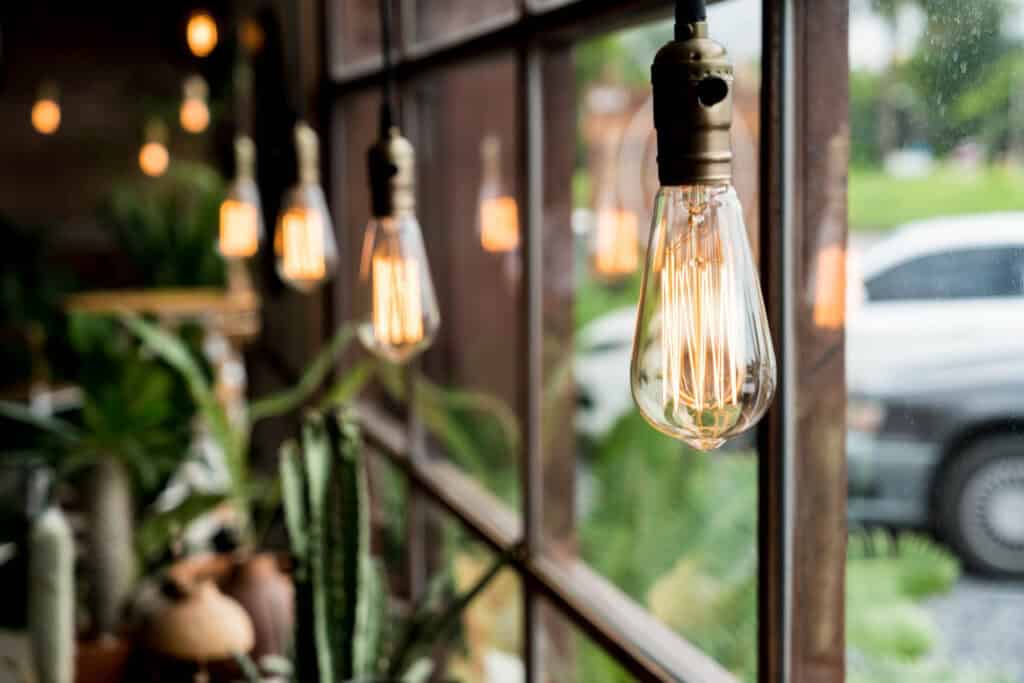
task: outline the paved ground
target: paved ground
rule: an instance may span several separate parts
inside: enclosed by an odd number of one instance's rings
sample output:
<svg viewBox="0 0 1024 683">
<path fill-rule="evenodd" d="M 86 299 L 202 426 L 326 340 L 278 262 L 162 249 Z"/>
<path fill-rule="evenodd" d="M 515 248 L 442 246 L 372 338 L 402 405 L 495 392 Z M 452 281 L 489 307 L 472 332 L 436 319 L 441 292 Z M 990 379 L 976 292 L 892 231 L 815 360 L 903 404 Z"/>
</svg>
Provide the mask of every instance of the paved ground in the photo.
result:
<svg viewBox="0 0 1024 683">
<path fill-rule="evenodd" d="M 965 666 L 1012 676 L 1011 680 L 1024 683 L 1024 581 L 1006 582 L 995 582 L 972 577 L 964 577 L 950 594 L 929 601 L 926 606 L 934 615 L 944 642 L 940 649 L 959 667 Z"/>
</svg>

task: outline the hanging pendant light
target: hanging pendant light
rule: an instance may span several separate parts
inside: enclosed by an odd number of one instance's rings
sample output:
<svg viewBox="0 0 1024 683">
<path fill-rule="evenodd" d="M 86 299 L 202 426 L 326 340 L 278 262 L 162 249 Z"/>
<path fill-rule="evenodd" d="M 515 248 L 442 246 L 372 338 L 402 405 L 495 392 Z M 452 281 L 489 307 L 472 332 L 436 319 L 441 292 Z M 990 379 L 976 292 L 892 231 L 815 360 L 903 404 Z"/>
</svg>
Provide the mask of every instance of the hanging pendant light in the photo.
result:
<svg viewBox="0 0 1024 683">
<path fill-rule="evenodd" d="M 61 121 L 61 110 L 59 102 L 59 92 L 55 82 L 47 81 L 40 86 L 37 98 L 33 105 L 31 112 L 31 122 L 34 129 L 39 133 L 45 135 L 52 135 L 59 129 Z"/>
<path fill-rule="evenodd" d="M 186 40 L 192 54 L 198 57 L 205 57 L 212 53 L 217 45 L 219 37 L 217 23 L 209 12 L 205 10 L 196 10 L 190 14 L 186 28 Z"/>
<path fill-rule="evenodd" d="M 370 149 L 368 155 L 372 216 L 365 232 L 359 267 L 357 301 L 358 335 L 365 348 L 379 357 L 394 363 L 405 363 L 427 348 L 432 342 L 440 325 L 440 315 L 418 219 L 415 214 L 415 163 L 413 147 L 393 122 L 391 112 L 390 18 L 388 0 L 380 0 L 380 13 L 385 79 L 381 97 L 380 138 Z"/>
<path fill-rule="evenodd" d="M 220 216 L 218 248 L 223 257 L 230 259 L 242 259 L 251 257 L 256 254 L 264 235 L 261 201 L 258 187 L 255 180 L 255 146 L 251 139 L 245 136 L 239 136 L 235 141 L 236 177 L 220 207 Z"/>
<path fill-rule="evenodd" d="M 295 144 L 298 163 L 298 182 L 286 193 L 277 222 L 274 243 L 277 271 L 282 280 L 300 292 L 310 293 L 332 277 L 337 267 L 338 255 L 333 226 L 320 183 L 319 162 L 319 140 L 312 128 L 303 121 L 295 126 Z"/>
<path fill-rule="evenodd" d="M 210 121 L 210 110 L 207 102 L 208 94 L 208 86 L 204 78 L 198 75 L 192 75 L 185 79 L 183 86 L 183 98 L 179 113 L 180 123 L 183 129 L 190 133 L 197 134 L 206 130 Z"/>
<path fill-rule="evenodd" d="M 502 183 L 500 163 L 500 141 L 496 135 L 486 135 L 481 144 L 482 180 L 480 190 L 479 204 L 478 229 L 482 248 L 489 253 L 504 253 L 513 251 L 519 246 L 519 231 L 518 208 L 515 198 L 505 191 Z"/>
<path fill-rule="evenodd" d="M 146 124 L 144 143 L 140 149 L 138 159 L 141 170 L 148 176 L 157 177 L 165 173 L 169 165 L 170 158 L 167 146 L 168 132 L 166 124 L 159 119 L 153 118 Z"/>
<path fill-rule="evenodd" d="M 661 186 L 656 197 L 631 363 L 631 390 L 640 412 L 653 427 L 700 450 L 710 450 L 752 427 L 765 413 L 776 388 L 776 363 L 765 310 L 738 198 L 732 184 L 730 136 L 733 70 L 724 47 L 709 38 L 704 3 L 699 0 L 677 0 L 675 39 L 659 50 L 652 68 L 655 125 L 658 137 L 658 167 Z"/>
</svg>

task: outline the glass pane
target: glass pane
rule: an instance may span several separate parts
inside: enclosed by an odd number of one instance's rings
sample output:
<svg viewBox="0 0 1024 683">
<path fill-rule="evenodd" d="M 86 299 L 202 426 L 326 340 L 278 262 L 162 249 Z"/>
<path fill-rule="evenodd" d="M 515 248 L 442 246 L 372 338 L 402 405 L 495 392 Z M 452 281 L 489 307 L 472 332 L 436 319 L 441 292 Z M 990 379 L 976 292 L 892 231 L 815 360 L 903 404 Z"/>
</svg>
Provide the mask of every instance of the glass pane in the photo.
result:
<svg viewBox="0 0 1024 683">
<path fill-rule="evenodd" d="M 518 87 L 514 56 L 506 54 L 485 61 L 473 62 L 429 76 L 411 86 L 406 95 L 407 119 L 415 124 L 407 132 L 416 148 L 418 167 L 418 210 L 441 311 L 441 329 L 433 347 L 422 356 L 422 416 L 432 441 L 446 456 L 511 506 L 518 506 L 518 454 L 520 430 L 517 408 L 523 365 L 520 350 L 519 203 L 516 171 L 518 147 L 516 94 Z"/>
<path fill-rule="evenodd" d="M 716 453 L 702 454 L 656 432 L 640 416 L 630 395 L 629 368 L 643 260 L 658 182 L 649 73 L 655 52 L 672 37 L 672 21 L 666 20 L 604 35 L 547 57 L 544 71 L 547 138 L 545 166 L 545 485 L 544 532 L 553 554 L 576 554 L 663 622 L 745 681 L 756 681 L 757 643 L 757 462 L 753 436 L 749 434 Z M 711 36 L 728 46 L 735 64 L 733 140 L 734 180 L 755 255 L 757 246 L 760 67 L 760 1 L 734 0 L 709 7 Z"/>
<path fill-rule="evenodd" d="M 544 683 L 587 683 L 599 681 L 603 683 L 632 683 L 636 680 L 569 620 L 546 602 L 542 601 L 541 617 L 542 631 L 541 650 L 544 654 L 542 665 Z"/>
<path fill-rule="evenodd" d="M 328 34 L 329 40 L 330 63 L 336 73 L 354 64 L 364 63 L 373 59 L 379 59 L 381 52 L 381 37 L 380 33 L 379 0 L 330 0 L 327 5 L 327 17 L 330 27 Z M 392 44 L 397 48 L 400 44 L 399 0 L 389 0 L 392 4 Z"/>
<path fill-rule="evenodd" d="M 504 20 L 513 20 L 518 14 L 518 0 L 414 0 L 407 4 L 412 12 L 412 24 L 416 43 L 427 43 L 451 38 L 456 39 L 463 35 L 469 35 L 487 25 Z"/>
<path fill-rule="evenodd" d="M 1024 607 L 1024 435 L 1019 380 L 1024 361 L 1024 170 L 1024 3 L 1020 0 L 916 0 L 900 3 L 851 1 L 850 70 L 849 260 L 846 269 L 846 350 L 850 547 L 847 565 L 847 641 L 849 680 L 868 683 L 893 680 L 1024 681 L 1024 659 L 1020 637 Z"/>
<path fill-rule="evenodd" d="M 451 636 L 444 636 L 451 645 L 441 653 L 446 664 L 448 678 L 465 683 L 519 683 L 525 679 L 522 658 L 522 600 L 520 579 L 513 569 L 497 564 L 497 555 L 476 540 L 460 522 L 436 506 L 428 504 L 425 525 L 420 531 L 428 539 L 425 548 L 433 585 L 427 589 L 437 590 L 439 581 L 447 582 L 449 591 L 465 594 L 486 579 L 486 585 L 461 613 Z"/>
</svg>

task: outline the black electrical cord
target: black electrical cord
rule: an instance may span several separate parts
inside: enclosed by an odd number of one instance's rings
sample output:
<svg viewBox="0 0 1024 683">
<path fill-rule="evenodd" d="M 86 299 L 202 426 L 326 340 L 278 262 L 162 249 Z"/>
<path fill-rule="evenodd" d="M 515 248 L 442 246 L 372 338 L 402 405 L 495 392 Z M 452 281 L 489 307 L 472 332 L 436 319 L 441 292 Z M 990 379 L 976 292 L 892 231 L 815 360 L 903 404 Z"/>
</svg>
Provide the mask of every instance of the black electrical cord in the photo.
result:
<svg viewBox="0 0 1024 683">
<path fill-rule="evenodd" d="M 393 124 L 392 104 L 393 92 L 393 69 L 391 61 L 391 5 L 390 0 L 378 0 L 379 11 L 381 41 L 381 50 L 383 66 L 383 78 L 380 109 L 380 138 L 385 138 Z"/>
<path fill-rule="evenodd" d="M 293 76 L 295 80 L 295 86 L 294 91 L 297 95 L 295 109 L 297 121 L 305 121 L 307 116 L 307 108 L 306 95 L 303 85 L 301 13 L 299 4 L 297 2 L 291 13 L 291 31 L 293 35 L 294 50 L 292 51 L 293 69 Z"/>
<path fill-rule="evenodd" d="M 675 31 L 677 40 L 683 39 L 687 24 L 705 21 L 707 17 L 705 0 L 676 0 L 675 7 Z"/>
</svg>

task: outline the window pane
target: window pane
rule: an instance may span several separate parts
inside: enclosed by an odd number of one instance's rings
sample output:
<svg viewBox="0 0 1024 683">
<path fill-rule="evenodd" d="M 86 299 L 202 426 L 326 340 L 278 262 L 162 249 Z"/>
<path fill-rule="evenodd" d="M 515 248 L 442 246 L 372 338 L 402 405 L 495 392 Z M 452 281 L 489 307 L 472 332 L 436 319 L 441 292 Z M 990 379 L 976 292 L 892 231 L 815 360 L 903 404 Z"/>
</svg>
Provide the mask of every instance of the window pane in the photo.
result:
<svg viewBox="0 0 1024 683">
<path fill-rule="evenodd" d="M 850 93 L 851 157 L 849 175 L 850 252 L 847 273 L 847 446 L 851 537 L 847 573 L 847 642 L 849 677 L 851 681 L 926 680 L 1023 680 L 1024 664 L 1020 636 L 1024 606 L 1024 437 L 1020 379 L 1024 361 L 1024 270 L 1024 117 L 1024 2 L 1013 0 L 910 1 L 898 3 L 851 1 L 850 46 Z"/>
<path fill-rule="evenodd" d="M 518 15 L 518 0 L 412 0 L 408 5 L 412 13 L 413 34 L 415 42 L 421 44 L 471 34 L 482 27 L 496 22 L 512 20 Z"/>
<path fill-rule="evenodd" d="M 521 432 L 517 410 L 523 364 L 520 343 L 519 203 L 516 171 L 518 149 L 517 76 L 514 56 L 506 54 L 430 75 L 407 89 L 405 104 L 418 162 L 419 214 L 441 310 L 441 329 L 431 349 L 424 354 L 421 366 L 429 384 L 424 385 L 423 417 L 433 442 L 459 466 L 510 505 L 519 506 L 518 452 Z"/>
<path fill-rule="evenodd" d="M 672 37 L 672 21 L 666 20 L 604 35 L 547 56 L 544 72 L 546 117 L 544 282 L 545 306 L 545 464 L 544 529 L 550 550 L 557 555 L 576 554 L 660 620 L 743 680 L 756 681 L 757 643 L 757 458 L 752 434 L 719 453 L 701 454 L 653 430 L 634 407 L 629 388 L 629 368 L 643 258 L 658 181 L 649 74 L 654 53 Z M 758 134 L 760 83 L 760 1 L 734 0 L 709 7 L 712 36 L 728 45 L 736 66 L 733 135 L 736 189 L 742 200 L 749 236 L 757 236 Z"/>
<path fill-rule="evenodd" d="M 544 683 L 589 683 L 593 681 L 604 683 L 631 683 L 636 680 L 576 626 L 546 602 L 542 600 L 541 619 L 542 628 L 543 678 Z"/>
<path fill-rule="evenodd" d="M 327 4 L 327 19 L 330 28 L 328 32 L 329 41 L 330 65 L 335 74 L 342 72 L 348 67 L 379 58 L 381 45 L 379 6 L 379 0 L 330 0 Z M 400 45 L 399 0 L 389 0 L 392 4 L 392 43 L 396 48 Z"/>
</svg>

